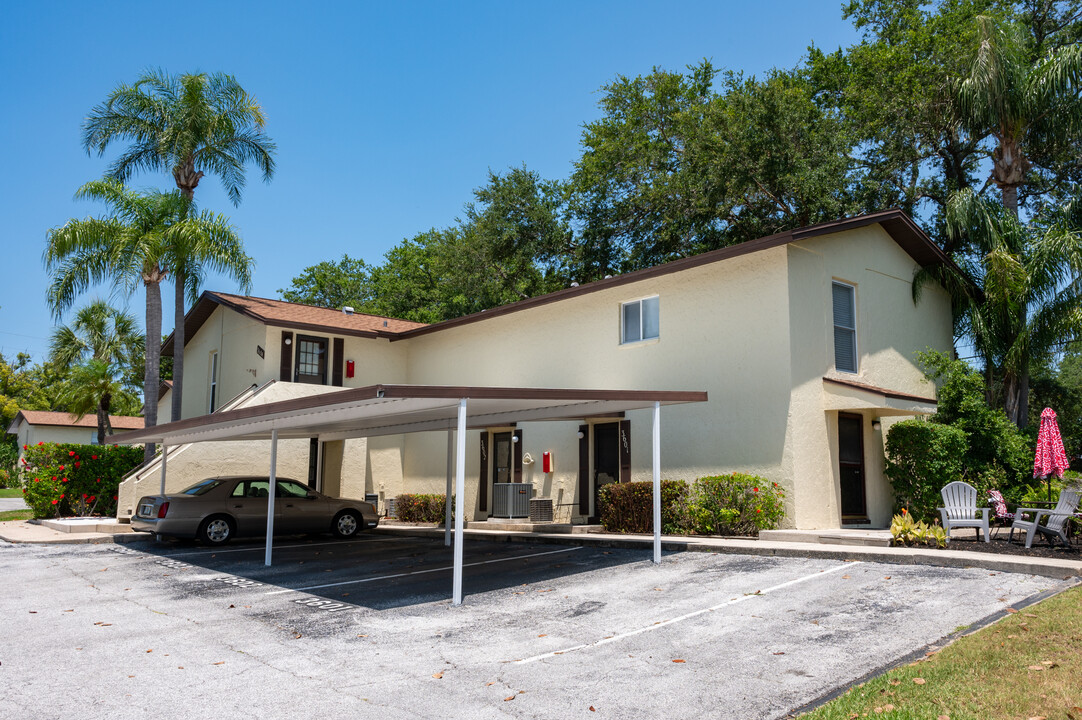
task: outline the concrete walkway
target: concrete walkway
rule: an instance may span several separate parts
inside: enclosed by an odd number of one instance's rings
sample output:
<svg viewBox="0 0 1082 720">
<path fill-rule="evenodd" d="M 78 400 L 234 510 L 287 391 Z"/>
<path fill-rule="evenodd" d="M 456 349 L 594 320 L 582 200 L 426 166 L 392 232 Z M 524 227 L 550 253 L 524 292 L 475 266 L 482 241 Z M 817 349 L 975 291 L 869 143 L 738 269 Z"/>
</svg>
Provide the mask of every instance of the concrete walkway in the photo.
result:
<svg viewBox="0 0 1082 720">
<path fill-rule="evenodd" d="M 18 497 L 16 498 L 0 498 L 0 512 L 6 512 L 27 509 L 28 507 L 23 498 Z"/>
<path fill-rule="evenodd" d="M 1082 577 L 1082 561 L 964 551 L 872 546 L 768 540 L 665 536 L 662 543 L 663 551 L 710 552 L 743 555 L 836 559 L 960 568 L 974 567 L 992 571 L 1018 573 L 1057 578 Z M 466 539 L 509 542 L 595 546 L 649 550 L 652 546 L 652 537 L 648 535 L 628 535 L 591 532 L 583 534 L 520 532 L 496 530 L 465 530 Z M 15 543 L 88 544 L 103 543 L 124 543 L 153 540 L 152 534 L 137 532 L 66 532 L 26 521 L 0 522 L 0 540 Z M 373 532 L 378 534 L 435 537 L 444 537 L 443 528 L 384 525 Z"/>
</svg>

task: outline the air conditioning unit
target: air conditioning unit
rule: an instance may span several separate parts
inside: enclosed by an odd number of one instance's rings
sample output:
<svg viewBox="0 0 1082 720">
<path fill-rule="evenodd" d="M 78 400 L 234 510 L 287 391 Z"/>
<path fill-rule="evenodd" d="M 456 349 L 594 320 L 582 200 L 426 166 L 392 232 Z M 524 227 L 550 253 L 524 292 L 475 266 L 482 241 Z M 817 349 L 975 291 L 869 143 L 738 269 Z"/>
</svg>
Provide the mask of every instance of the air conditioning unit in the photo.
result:
<svg viewBox="0 0 1082 720">
<path fill-rule="evenodd" d="M 538 498 L 529 500 L 529 518 L 531 523 L 552 523 L 554 516 L 554 507 L 552 498 Z"/>
<path fill-rule="evenodd" d="M 532 484 L 522 483 L 493 483 L 493 516 L 499 518 L 529 518 L 529 501 L 532 494 Z"/>
</svg>

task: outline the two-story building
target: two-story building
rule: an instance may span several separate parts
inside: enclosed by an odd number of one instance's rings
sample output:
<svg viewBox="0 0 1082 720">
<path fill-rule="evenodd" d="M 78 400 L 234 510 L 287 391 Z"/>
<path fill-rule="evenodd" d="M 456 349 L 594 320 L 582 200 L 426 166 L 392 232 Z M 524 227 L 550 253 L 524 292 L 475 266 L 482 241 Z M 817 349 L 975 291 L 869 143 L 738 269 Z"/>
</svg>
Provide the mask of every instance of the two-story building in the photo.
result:
<svg viewBox="0 0 1082 720">
<path fill-rule="evenodd" d="M 893 501 L 883 470 L 883 433 L 896 418 L 935 412 L 934 389 L 924 378 L 914 355 L 925 348 L 952 351 L 950 297 L 938 286 L 927 287 L 915 303 L 911 284 L 917 269 L 950 260 L 902 211 L 890 211 L 787 232 L 431 325 L 238 295 L 206 291 L 186 317 L 183 417 L 341 388 L 386 384 L 708 391 L 709 401 L 675 410 L 661 429 L 665 478 L 686 479 L 735 471 L 754 473 L 779 483 L 786 493 L 787 526 L 808 529 L 888 525 Z M 491 514 L 493 483 L 523 481 L 578 519 L 597 517 L 597 490 L 606 483 L 650 478 L 650 411 L 632 411 L 622 415 L 471 429 L 467 441 L 467 520 L 483 520 Z M 445 436 L 438 432 L 363 439 L 285 441 L 279 451 L 279 472 L 344 496 L 378 495 L 382 503 L 402 492 L 443 492 L 446 470 Z M 170 487 L 178 487 L 215 472 L 266 472 L 266 444 L 248 440 L 169 449 Z M 122 490 L 121 516 L 128 514 L 141 491 L 132 479 Z M 152 466 L 139 477 L 157 487 Z M 169 337 L 162 354 L 174 351 Z M 540 460 L 548 452 L 548 472 Z"/>
</svg>

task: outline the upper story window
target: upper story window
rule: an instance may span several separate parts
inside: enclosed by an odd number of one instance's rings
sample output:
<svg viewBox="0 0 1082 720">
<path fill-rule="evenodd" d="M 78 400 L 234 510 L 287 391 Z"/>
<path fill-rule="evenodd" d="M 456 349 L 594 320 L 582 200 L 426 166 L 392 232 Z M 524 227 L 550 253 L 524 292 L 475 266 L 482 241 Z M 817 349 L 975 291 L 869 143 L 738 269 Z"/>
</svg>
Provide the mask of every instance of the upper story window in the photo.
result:
<svg viewBox="0 0 1082 720">
<path fill-rule="evenodd" d="M 838 282 L 833 282 L 832 288 L 835 367 L 838 371 L 854 373 L 858 372 L 858 362 L 855 311 L 855 290 L 853 286 Z"/>
<path fill-rule="evenodd" d="M 217 390 L 219 370 L 218 369 L 218 361 L 219 355 L 217 351 L 211 353 L 209 369 L 210 373 L 209 378 L 209 408 L 208 412 L 213 413 L 217 406 L 218 395 Z"/>
<path fill-rule="evenodd" d="M 659 296 L 654 296 L 622 304 L 622 329 L 621 340 L 622 344 L 638 342 L 644 340 L 659 338 Z"/>
</svg>

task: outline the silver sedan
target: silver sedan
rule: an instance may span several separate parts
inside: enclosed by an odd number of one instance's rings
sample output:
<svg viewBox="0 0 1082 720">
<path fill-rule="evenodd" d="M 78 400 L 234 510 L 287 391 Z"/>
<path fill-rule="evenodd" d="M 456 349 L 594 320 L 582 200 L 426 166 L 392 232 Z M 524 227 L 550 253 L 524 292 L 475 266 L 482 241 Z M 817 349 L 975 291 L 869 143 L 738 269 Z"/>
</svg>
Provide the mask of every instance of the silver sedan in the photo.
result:
<svg viewBox="0 0 1082 720">
<path fill-rule="evenodd" d="M 221 545 L 236 536 L 265 536 L 270 482 L 267 476 L 255 477 L 218 477 L 206 479 L 174 494 L 141 497 L 131 521 L 134 530 L 181 538 L 196 538 L 209 545 Z M 274 533 L 288 534 L 332 532 L 339 537 L 348 538 L 363 530 L 376 527 L 379 521 L 376 509 L 369 503 L 357 500 L 332 498 L 291 479 L 277 477 L 274 507 Z"/>
</svg>

